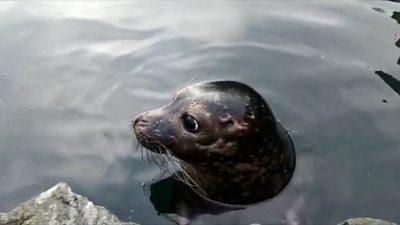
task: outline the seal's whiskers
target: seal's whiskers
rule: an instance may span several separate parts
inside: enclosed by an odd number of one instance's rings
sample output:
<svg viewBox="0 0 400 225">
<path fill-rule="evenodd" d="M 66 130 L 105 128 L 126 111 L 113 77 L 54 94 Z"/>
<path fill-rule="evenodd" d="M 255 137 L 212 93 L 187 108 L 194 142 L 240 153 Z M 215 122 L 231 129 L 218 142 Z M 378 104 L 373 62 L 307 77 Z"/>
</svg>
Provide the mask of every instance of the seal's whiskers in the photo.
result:
<svg viewBox="0 0 400 225">
<path fill-rule="evenodd" d="M 181 160 L 174 156 L 174 155 L 170 150 L 166 149 L 166 153 L 169 155 L 169 159 L 171 159 L 174 164 L 179 170 L 180 171 L 174 174 L 177 179 L 189 186 L 193 188 L 194 187 L 195 187 L 199 190 L 204 194 L 205 194 L 204 190 L 201 187 L 190 175 L 186 172 L 187 168 L 183 168 Z"/>
</svg>

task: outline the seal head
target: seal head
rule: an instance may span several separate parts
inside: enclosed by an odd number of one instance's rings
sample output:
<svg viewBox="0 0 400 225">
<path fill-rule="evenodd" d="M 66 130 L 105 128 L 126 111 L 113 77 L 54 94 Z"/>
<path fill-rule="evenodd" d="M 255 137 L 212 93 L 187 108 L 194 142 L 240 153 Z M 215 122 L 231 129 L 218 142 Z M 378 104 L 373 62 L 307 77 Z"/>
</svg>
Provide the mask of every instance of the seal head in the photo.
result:
<svg viewBox="0 0 400 225">
<path fill-rule="evenodd" d="M 281 191 L 287 184 L 292 176 L 295 166 L 295 155 L 293 145 L 287 133 L 276 120 L 269 106 L 257 92 L 247 85 L 234 81 L 214 81 L 194 84 L 179 91 L 173 98 L 171 103 L 158 109 L 142 113 L 136 117 L 132 124 L 134 132 L 140 144 L 151 151 L 162 154 L 167 154 L 178 159 L 183 171 L 180 172 L 193 184 L 193 189 L 205 197 L 218 201 L 231 204 L 247 204 L 257 202 L 272 197 Z"/>
</svg>

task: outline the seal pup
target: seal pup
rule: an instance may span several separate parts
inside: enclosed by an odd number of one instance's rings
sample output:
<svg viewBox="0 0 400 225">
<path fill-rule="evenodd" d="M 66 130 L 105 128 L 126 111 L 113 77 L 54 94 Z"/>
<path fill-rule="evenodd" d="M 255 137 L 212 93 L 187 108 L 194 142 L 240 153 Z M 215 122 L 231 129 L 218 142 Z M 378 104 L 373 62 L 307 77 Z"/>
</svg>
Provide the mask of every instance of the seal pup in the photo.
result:
<svg viewBox="0 0 400 225">
<path fill-rule="evenodd" d="M 235 81 L 213 81 L 194 84 L 177 92 L 170 103 L 160 108 L 142 113 L 136 117 L 132 123 L 132 127 L 138 141 L 141 145 L 165 159 L 165 157 L 171 158 L 182 169 L 175 175 L 189 185 L 198 193 L 204 197 L 214 201 L 230 204 L 249 204 L 261 201 L 272 197 L 279 193 L 289 182 L 295 169 L 295 153 L 293 144 L 288 134 L 275 118 L 271 109 L 261 95 L 248 85 Z"/>
</svg>

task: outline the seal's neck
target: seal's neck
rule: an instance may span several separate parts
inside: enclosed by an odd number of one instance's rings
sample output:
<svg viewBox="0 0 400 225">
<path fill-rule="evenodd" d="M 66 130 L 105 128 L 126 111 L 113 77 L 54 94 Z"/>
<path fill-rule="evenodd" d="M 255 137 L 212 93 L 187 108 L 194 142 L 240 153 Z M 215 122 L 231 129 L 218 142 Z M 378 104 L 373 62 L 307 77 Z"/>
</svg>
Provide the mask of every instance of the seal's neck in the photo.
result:
<svg viewBox="0 0 400 225">
<path fill-rule="evenodd" d="M 280 127 L 277 133 L 279 137 L 274 137 L 273 142 L 266 144 L 261 148 L 251 154 L 247 153 L 237 157 L 233 160 L 221 162 L 208 162 L 192 164 L 187 163 L 183 163 L 186 172 L 190 177 L 190 183 L 195 183 L 194 189 L 199 193 L 213 200 L 231 204 L 249 204 L 264 200 L 272 197 L 279 193 L 287 184 L 291 178 L 295 167 L 295 155 L 293 146 L 290 138 L 284 130 Z"/>
</svg>

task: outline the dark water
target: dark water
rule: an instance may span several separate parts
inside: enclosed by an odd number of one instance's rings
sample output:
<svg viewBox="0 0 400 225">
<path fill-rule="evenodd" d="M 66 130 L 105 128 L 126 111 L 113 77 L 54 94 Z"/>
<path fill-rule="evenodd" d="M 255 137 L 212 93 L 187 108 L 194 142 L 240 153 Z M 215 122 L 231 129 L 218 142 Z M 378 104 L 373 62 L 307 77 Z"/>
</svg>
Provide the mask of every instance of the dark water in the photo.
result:
<svg viewBox="0 0 400 225">
<path fill-rule="evenodd" d="M 334 224 L 348 217 L 363 216 L 375 217 L 400 222 L 400 71 L 400 5 L 394 2 L 382 1 L 284 1 L 249 2 L 185 3 L 99 2 L 91 3 L 58 1 L 60 2 L 0 2 L 0 211 L 7 211 L 60 181 L 68 182 L 75 192 L 85 195 L 97 204 L 104 205 L 123 220 L 149 224 L 173 224 L 163 216 L 158 216 L 141 184 L 150 182 L 159 169 L 145 161 L 135 149 L 136 141 L 131 137 L 130 121 L 136 114 L 166 104 L 177 90 L 194 82 L 215 79 L 230 79 L 244 82 L 254 87 L 269 101 L 277 117 L 288 130 L 295 130 L 291 134 L 297 149 L 298 167 L 292 184 L 277 197 L 245 209 L 215 216 L 207 215 L 198 218 L 193 224 L 217 224 L 282 223 L 292 214 L 314 224 Z"/>
</svg>

